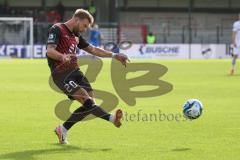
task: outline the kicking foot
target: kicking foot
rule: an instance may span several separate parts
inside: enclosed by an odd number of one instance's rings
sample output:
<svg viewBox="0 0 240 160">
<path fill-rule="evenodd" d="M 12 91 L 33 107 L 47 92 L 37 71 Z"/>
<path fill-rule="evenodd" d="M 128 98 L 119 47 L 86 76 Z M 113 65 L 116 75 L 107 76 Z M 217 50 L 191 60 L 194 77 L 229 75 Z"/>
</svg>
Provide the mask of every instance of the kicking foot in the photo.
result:
<svg viewBox="0 0 240 160">
<path fill-rule="evenodd" d="M 67 137 L 67 130 L 62 126 L 64 125 L 58 125 L 60 126 L 56 127 L 55 132 L 58 137 L 60 145 L 61 144 L 68 144 Z"/>
<path fill-rule="evenodd" d="M 118 128 L 122 125 L 121 122 L 122 116 L 123 118 L 123 113 L 121 109 L 119 109 L 115 112 L 114 119 L 115 117 L 113 124 Z"/>
</svg>

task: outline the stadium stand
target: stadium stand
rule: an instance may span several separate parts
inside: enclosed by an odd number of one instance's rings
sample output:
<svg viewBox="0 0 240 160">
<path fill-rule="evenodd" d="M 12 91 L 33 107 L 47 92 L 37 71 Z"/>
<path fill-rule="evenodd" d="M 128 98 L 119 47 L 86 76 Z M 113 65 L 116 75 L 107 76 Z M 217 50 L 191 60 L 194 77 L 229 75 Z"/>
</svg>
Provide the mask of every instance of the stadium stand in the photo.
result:
<svg viewBox="0 0 240 160">
<path fill-rule="evenodd" d="M 236 0 L 180 0 L 182 1 L 174 0 L 169 1 L 167 0 L 115 0 L 111 1 L 107 0 L 101 0 L 101 2 L 95 0 L 95 4 L 98 10 L 98 15 L 96 15 L 96 20 L 104 37 L 104 42 L 111 41 L 131 40 L 135 43 L 140 43 L 145 42 L 146 34 L 150 29 L 157 37 L 157 43 L 230 43 L 231 38 L 230 36 L 232 27 L 232 23 L 236 18 L 236 14 L 239 10 L 240 6 L 240 1 Z M 9 0 L 0 0 L 1 17 L 34 17 L 34 42 L 38 44 L 45 43 L 46 38 L 46 34 L 45 34 L 51 23 L 47 22 L 47 14 L 51 11 L 55 10 L 59 3 L 59 1 L 49 0 L 38 0 L 34 1 L 28 0 L 17 1 Z M 65 20 L 71 16 L 74 9 L 79 8 L 87 8 L 91 1 L 83 0 L 62 0 L 61 3 L 65 9 L 63 20 Z M 110 10 L 103 9 L 109 6 Z M 112 13 L 114 9 L 116 13 Z"/>
</svg>

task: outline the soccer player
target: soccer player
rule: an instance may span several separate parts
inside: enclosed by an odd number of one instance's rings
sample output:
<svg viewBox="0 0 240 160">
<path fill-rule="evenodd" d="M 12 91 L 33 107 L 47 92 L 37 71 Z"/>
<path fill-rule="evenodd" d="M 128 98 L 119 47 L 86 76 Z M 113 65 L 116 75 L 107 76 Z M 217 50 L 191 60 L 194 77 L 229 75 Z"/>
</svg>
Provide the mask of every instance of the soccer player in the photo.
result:
<svg viewBox="0 0 240 160">
<path fill-rule="evenodd" d="M 61 144 L 67 144 L 67 133 L 73 125 L 80 121 L 84 119 L 87 115 L 92 114 L 105 120 L 113 123 L 117 127 L 121 127 L 121 121 L 123 114 L 121 109 L 119 109 L 113 114 L 109 114 L 103 109 L 95 103 L 93 95 L 93 90 L 87 79 L 79 69 L 79 67 L 77 63 L 76 50 L 77 47 L 93 55 L 101 57 L 111 57 L 116 59 L 122 63 L 126 68 L 127 61 L 129 61 L 128 57 L 124 54 L 120 53 L 116 54 L 106 50 L 92 46 L 79 34 L 86 31 L 92 25 L 94 20 L 91 14 L 87 11 L 83 9 L 77 9 L 73 15 L 71 19 L 64 23 L 58 23 L 53 25 L 50 29 L 48 34 L 47 47 L 47 54 L 48 64 L 50 68 L 52 77 L 54 82 L 70 99 L 79 101 L 83 105 L 75 110 L 67 120 L 63 124 L 56 127 L 55 132 Z"/>
<path fill-rule="evenodd" d="M 232 68 L 230 74 L 233 75 L 236 69 L 236 61 L 240 53 L 240 12 L 239 15 L 239 20 L 235 22 L 234 22 L 233 26 L 232 39 L 233 48 L 232 63 Z"/>
</svg>

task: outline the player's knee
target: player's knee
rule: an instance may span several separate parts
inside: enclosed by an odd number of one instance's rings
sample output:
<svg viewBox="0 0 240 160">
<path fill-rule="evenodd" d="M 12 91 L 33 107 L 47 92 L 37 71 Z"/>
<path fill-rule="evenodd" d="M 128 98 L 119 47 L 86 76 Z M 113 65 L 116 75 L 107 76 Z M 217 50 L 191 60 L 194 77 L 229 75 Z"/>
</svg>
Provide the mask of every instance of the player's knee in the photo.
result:
<svg viewBox="0 0 240 160">
<path fill-rule="evenodd" d="M 88 94 L 92 99 L 94 96 L 93 92 L 91 91 L 89 91 Z"/>
<path fill-rule="evenodd" d="M 94 102 L 92 98 L 88 98 L 90 99 L 85 100 L 83 106 L 84 107 L 89 110 L 90 109 L 94 108 L 95 103 Z"/>
<path fill-rule="evenodd" d="M 75 92 L 72 96 L 72 98 L 73 96 L 75 100 L 77 100 L 83 104 L 87 99 L 91 98 L 88 94 L 84 89 L 81 88 Z"/>
</svg>

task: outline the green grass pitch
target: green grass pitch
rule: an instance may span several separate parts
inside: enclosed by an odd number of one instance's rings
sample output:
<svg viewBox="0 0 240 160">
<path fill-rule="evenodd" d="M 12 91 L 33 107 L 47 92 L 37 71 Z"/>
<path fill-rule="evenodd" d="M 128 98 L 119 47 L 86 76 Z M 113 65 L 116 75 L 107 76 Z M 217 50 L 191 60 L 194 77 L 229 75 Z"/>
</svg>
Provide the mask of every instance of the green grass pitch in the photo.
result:
<svg viewBox="0 0 240 160">
<path fill-rule="evenodd" d="M 204 105 L 203 115 L 199 119 L 192 121 L 187 121 L 180 116 L 180 120 L 154 120 L 150 121 L 136 120 L 124 120 L 122 128 L 118 129 L 111 124 L 99 119 L 95 119 L 90 121 L 79 123 L 69 132 L 69 137 L 70 145 L 63 146 L 59 144 L 53 130 L 61 121 L 54 115 L 54 107 L 56 103 L 65 98 L 65 96 L 52 90 L 48 84 L 49 71 L 46 60 L 2 60 L 0 62 L 0 135 L 0 160 L 88 160 L 102 159 L 113 160 L 123 159 L 138 160 L 152 160 L 156 159 L 165 160 L 181 160 L 185 159 L 194 160 L 225 160 L 223 159 L 235 160 L 239 159 L 240 149 L 240 70 L 238 66 L 239 73 L 234 76 L 228 76 L 231 63 L 229 60 L 148 60 L 149 63 L 159 63 L 165 65 L 169 70 L 161 79 L 171 83 L 174 87 L 172 91 L 167 94 L 157 97 L 137 99 L 137 104 L 133 107 L 127 106 L 121 99 L 119 105 L 129 114 L 135 115 L 139 112 L 146 115 L 159 112 L 168 115 L 174 115 L 181 114 L 183 103 L 190 98 L 197 98 L 201 100 Z M 103 69 L 101 73 L 93 84 L 94 88 L 110 92 L 115 93 L 110 78 L 110 61 L 105 59 Z M 145 61 L 133 60 L 132 63 L 139 63 Z M 71 109 L 78 107 L 76 101 Z"/>
</svg>

